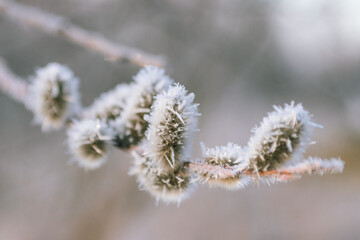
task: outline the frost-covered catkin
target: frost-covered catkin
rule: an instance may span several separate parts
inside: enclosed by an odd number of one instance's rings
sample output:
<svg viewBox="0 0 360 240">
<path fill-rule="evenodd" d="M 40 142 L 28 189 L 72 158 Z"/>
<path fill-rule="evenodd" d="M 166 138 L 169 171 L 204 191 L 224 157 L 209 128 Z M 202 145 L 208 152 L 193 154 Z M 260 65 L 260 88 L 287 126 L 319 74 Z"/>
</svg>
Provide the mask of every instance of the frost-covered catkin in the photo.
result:
<svg viewBox="0 0 360 240">
<path fill-rule="evenodd" d="M 91 106 L 84 110 L 83 115 L 84 118 L 88 118 L 105 120 L 108 123 L 117 119 L 120 117 L 126 105 L 127 98 L 130 96 L 131 92 L 132 85 L 126 84 L 118 84 L 114 89 L 102 94 L 95 100 Z"/>
<path fill-rule="evenodd" d="M 109 145 L 107 141 L 112 139 L 112 134 L 111 130 L 105 127 L 99 120 L 94 120 L 87 119 L 83 120 L 74 122 L 67 132 L 68 138 L 68 144 L 70 151 L 73 156 L 74 161 L 78 163 L 79 166 L 88 169 L 95 169 L 101 166 L 106 160 L 108 153 L 109 149 Z"/>
<path fill-rule="evenodd" d="M 116 145 L 121 148 L 126 149 L 139 143 L 144 137 L 148 124 L 144 119 L 144 115 L 149 113 L 155 97 L 158 94 L 166 90 L 173 81 L 166 75 L 163 69 L 152 66 L 147 66 L 142 69 L 139 72 L 134 78 L 134 83 L 132 87 L 131 94 L 129 95 L 121 118 L 116 119 L 112 124 L 113 128 L 117 129 L 119 133 L 116 137 Z"/>
<path fill-rule="evenodd" d="M 285 104 L 285 107 L 274 106 L 275 111 L 268 114 L 268 116 L 263 119 L 260 126 L 253 129 L 253 136 L 250 138 L 247 151 L 251 166 L 254 171 L 262 171 L 273 170 L 290 160 L 296 160 L 303 155 L 302 154 L 311 141 L 310 136 L 312 127 L 317 126 L 317 125 L 311 122 L 311 115 L 305 110 L 303 108 L 301 104 L 294 105 L 294 101 L 289 104 Z"/>
<path fill-rule="evenodd" d="M 147 120 L 150 124 L 147 133 L 148 147 L 147 156 L 157 163 L 160 169 L 165 170 L 170 170 L 175 169 L 180 166 L 188 158 L 191 148 L 193 134 L 197 129 L 198 116 L 200 115 L 197 110 L 198 104 L 193 103 L 194 97 L 193 93 L 187 94 L 187 92 L 183 86 L 177 84 L 170 87 L 169 90 L 157 96 L 150 115 Z"/>
<path fill-rule="evenodd" d="M 167 203 L 171 202 L 175 202 L 179 203 L 190 195 L 195 185 L 192 180 L 190 173 L 187 169 L 182 166 L 177 167 L 171 171 L 162 171 L 158 168 L 156 163 L 149 158 L 138 154 L 133 151 L 135 162 L 133 166 L 130 171 L 130 175 L 136 175 L 137 179 L 140 189 L 148 191 L 150 194 L 158 200 L 161 200 Z"/>
<path fill-rule="evenodd" d="M 226 169 L 231 170 L 232 174 L 229 176 L 221 174 L 221 171 L 206 171 L 206 169 L 196 172 L 199 174 L 200 180 L 207 183 L 211 186 L 216 186 L 221 187 L 232 190 L 241 188 L 245 186 L 249 183 L 250 179 L 237 173 L 246 170 L 249 166 L 249 162 L 246 156 L 244 149 L 237 145 L 229 142 L 226 146 L 222 146 L 213 148 L 206 148 L 204 144 L 202 144 L 202 151 L 203 161 L 208 164 L 212 166 L 219 166 Z"/>
<path fill-rule="evenodd" d="M 78 89 L 79 80 L 74 75 L 72 71 L 67 67 L 58 63 L 50 63 L 43 68 L 37 70 L 30 86 L 28 107 L 35 113 L 35 121 L 41 124 L 43 130 L 58 129 L 63 126 L 66 120 L 80 110 L 80 103 Z"/>
</svg>

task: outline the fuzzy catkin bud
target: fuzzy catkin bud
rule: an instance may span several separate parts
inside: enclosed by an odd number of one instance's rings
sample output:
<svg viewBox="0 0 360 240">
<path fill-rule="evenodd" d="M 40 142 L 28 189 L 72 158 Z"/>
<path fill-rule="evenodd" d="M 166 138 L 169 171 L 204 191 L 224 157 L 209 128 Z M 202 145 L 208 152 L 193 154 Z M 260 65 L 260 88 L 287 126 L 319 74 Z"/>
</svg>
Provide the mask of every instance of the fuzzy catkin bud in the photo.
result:
<svg viewBox="0 0 360 240">
<path fill-rule="evenodd" d="M 178 203 L 188 197 L 195 185 L 192 180 L 191 176 L 188 170 L 182 166 L 179 166 L 172 171 L 164 172 L 159 169 L 154 161 L 148 158 L 133 152 L 135 158 L 135 162 L 133 166 L 130 171 L 130 175 L 136 175 L 138 183 L 140 188 L 147 191 L 154 197 L 158 200 L 161 200 L 167 203 L 172 202 L 176 202 Z"/>
<path fill-rule="evenodd" d="M 229 142 L 226 146 L 222 146 L 213 148 L 206 148 L 204 144 L 202 144 L 202 149 L 203 161 L 208 164 L 214 166 L 219 166 L 230 170 L 233 172 L 233 176 L 222 176 L 219 172 L 205 171 L 199 171 L 198 173 L 200 178 L 203 182 L 207 182 L 211 186 L 216 186 L 221 187 L 232 190 L 241 188 L 247 185 L 249 181 L 248 177 L 242 176 L 236 173 L 246 170 L 249 166 L 249 162 L 246 158 L 245 151 L 241 147 L 237 145 Z"/>
<path fill-rule="evenodd" d="M 154 100 L 155 96 L 168 88 L 173 81 L 166 75 L 163 69 L 152 66 L 147 66 L 142 69 L 139 72 L 134 78 L 134 84 L 132 88 L 131 93 L 128 98 L 121 118 L 117 119 L 111 124 L 113 128 L 118 130 L 119 132 L 115 140 L 117 146 L 124 149 L 137 145 L 144 137 L 148 124 L 144 119 L 144 115 L 149 113 Z"/>
<path fill-rule="evenodd" d="M 80 110 L 80 104 L 78 88 L 79 80 L 74 75 L 72 71 L 67 67 L 58 63 L 50 63 L 43 68 L 37 70 L 30 86 L 29 102 L 28 107 L 35 113 L 35 121 L 41 124 L 43 130 L 58 129 L 63 126 L 66 120 Z"/>
<path fill-rule="evenodd" d="M 256 171 L 263 171 L 275 169 L 291 159 L 296 160 L 300 157 L 311 140 L 310 135 L 312 128 L 317 125 L 311 122 L 311 115 L 305 110 L 303 108 L 301 104 L 294 105 L 294 101 L 289 104 L 285 104 L 285 107 L 278 107 L 274 106 L 275 111 L 268 114 L 268 116 L 264 118 L 260 126 L 253 129 L 253 135 L 249 141 L 247 151 L 251 166 Z"/>
<path fill-rule="evenodd" d="M 126 105 L 126 101 L 129 96 L 131 92 L 132 85 L 126 84 L 118 84 L 114 89 L 102 94 L 95 100 L 91 106 L 84 110 L 83 116 L 86 118 L 97 119 L 104 120 L 109 123 L 119 118 L 121 115 Z"/>
<path fill-rule="evenodd" d="M 108 140 L 111 140 L 112 136 L 111 130 L 107 128 L 98 120 L 85 119 L 85 120 L 78 121 L 74 122 L 67 132 L 68 138 L 68 144 L 70 151 L 78 165 L 86 169 L 95 169 L 101 166 L 106 160 L 108 154 L 109 148 Z"/>
<path fill-rule="evenodd" d="M 187 92 L 183 86 L 177 84 L 170 87 L 168 91 L 157 96 L 150 115 L 147 120 L 150 123 L 149 128 L 146 134 L 148 142 L 149 142 L 147 155 L 158 164 L 159 168 L 163 170 L 168 170 L 175 169 L 183 163 L 189 155 L 191 148 L 193 134 L 197 129 L 197 123 L 199 114 L 197 110 L 198 104 L 193 104 L 194 97 L 194 93 L 187 94 Z"/>
</svg>

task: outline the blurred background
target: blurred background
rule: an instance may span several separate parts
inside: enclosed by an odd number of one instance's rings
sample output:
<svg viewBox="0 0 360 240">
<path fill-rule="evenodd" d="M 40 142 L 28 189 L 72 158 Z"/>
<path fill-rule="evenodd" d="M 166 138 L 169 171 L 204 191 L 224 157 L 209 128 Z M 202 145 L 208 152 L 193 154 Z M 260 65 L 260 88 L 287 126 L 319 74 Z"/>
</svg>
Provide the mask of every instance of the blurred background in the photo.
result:
<svg viewBox="0 0 360 240">
<path fill-rule="evenodd" d="M 107 163 L 97 171 L 85 172 L 75 166 L 69 166 L 64 132 L 42 133 L 40 127 L 32 124 L 33 115 L 0 91 L 0 239 L 22 240 L 137 239 L 360 239 L 360 233 L 360 22 L 360 2 L 356 0 L 302 0 L 298 1 L 230 0 L 225 1 L 207 0 L 61 0 L 21 0 L 20 2 L 62 15 L 84 28 L 102 33 L 109 39 L 168 57 L 170 66 L 167 70 L 170 76 L 196 94 L 196 102 L 200 103 L 201 120 L 192 155 L 199 158 L 200 140 L 209 146 L 225 145 L 229 140 L 244 146 L 249 138 L 251 129 L 276 105 L 291 101 L 302 102 L 305 108 L 315 115 L 313 120 L 325 127 L 315 131 L 313 137 L 317 144 L 311 146 L 306 154 L 322 157 L 341 157 L 345 162 L 344 174 L 323 176 L 305 176 L 299 181 L 283 184 L 253 186 L 237 191 L 228 191 L 200 186 L 194 194 L 180 206 L 161 204 L 157 206 L 148 193 L 139 190 L 134 177 L 128 176 L 128 169 L 132 160 L 130 156 L 115 149 Z M 15 72 L 24 77 L 33 74 L 35 68 L 54 61 L 69 65 L 80 79 L 83 105 L 88 105 L 101 93 L 110 89 L 120 82 L 129 82 L 139 68 L 128 64 L 114 64 L 103 61 L 102 57 L 87 51 L 64 40 L 53 37 L 36 30 L 20 26 L 5 19 L 0 14 L 0 56 L 4 57 Z"/>
</svg>

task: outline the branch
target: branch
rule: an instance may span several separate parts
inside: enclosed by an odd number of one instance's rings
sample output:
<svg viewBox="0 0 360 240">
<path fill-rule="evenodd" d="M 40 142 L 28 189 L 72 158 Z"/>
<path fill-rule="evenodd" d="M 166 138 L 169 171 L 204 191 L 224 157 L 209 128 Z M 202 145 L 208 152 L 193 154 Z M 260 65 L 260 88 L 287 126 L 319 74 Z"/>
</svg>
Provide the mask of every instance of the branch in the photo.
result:
<svg viewBox="0 0 360 240">
<path fill-rule="evenodd" d="M 190 162 L 182 162 L 188 153 L 187 148 L 189 139 L 196 130 L 197 117 L 200 115 L 197 110 L 197 104 L 193 102 L 195 94 L 188 94 L 183 86 L 173 83 L 169 77 L 165 75 L 164 70 L 153 66 L 148 66 L 141 70 L 134 78 L 135 83 L 128 85 L 119 85 L 113 90 L 100 96 L 88 110 L 83 119 L 69 123 L 67 118 L 78 112 L 77 79 L 67 67 L 52 63 L 37 72 L 35 80 L 31 85 L 31 102 L 38 103 L 31 107 L 37 120 L 46 128 L 56 129 L 68 122 L 68 145 L 79 166 L 89 169 L 98 168 L 105 162 L 110 143 L 124 150 L 132 152 L 136 159 L 130 173 L 136 176 L 140 186 L 157 198 L 167 202 L 178 202 L 187 197 L 191 190 L 194 182 L 198 180 L 206 183 L 210 186 L 219 186 L 228 189 L 239 189 L 251 182 L 264 181 L 268 183 L 285 182 L 298 179 L 304 174 L 312 174 L 339 173 L 343 171 L 344 162 L 334 158 L 327 160 L 316 158 L 309 158 L 290 165 L 296 154 L 296 150 L 302 152 L 311 140 L 308 136 L 310 126 L 315 126 L 310 120 L 310 114 L 302 108 L 301 104 L 285 104 L 285 108 L 275 106 L 275 111 L 268 114 L 256 130 L 245 149 L 233 143 L 208 149 L 202 144 L 202 160 Z M 28 85 L 9 70 L 4 62 L 0 59 L 0 88 L 17 100 L 23 103 L 27 103 Z M 150 113 L 148 117 L 144 117 L 144 113 Z M 70 91 L 62 91 L 58 89 L 67 89 Z M 73 104 L 70 109 L 67 104 Z"/>
<path fill-rule="evenodd" d="M 75 44 L 104 56 L 105 59 L 115 62 L 129 62 L 138 66 L 151 65 L 162 67 L 165 67 L 166 63 L 164 57 L 146 53 L 141 50 L 116 43 L 107 39 L 99 33 L 89 31 L 73 24 L 68 20 L 60 16 L 54 14 L 48 13 L 36 8 L 17 3 L 11 0 L 0 0 L 0 14 L 7 18 L 12 20 L 17 23 L 33 27 L 41 30 L 51 35 L 60 36 Z"/>
<path fill-rule="evenodd" d="M 243 171 L 237 171 L 236 168 L 230 167 L 226 167 L 217 165 L 213 165 L 203 162 L 186 162 L 184 165 L 192 171 L 200 175 L 205 175 L 209 177 L 213 177 L 219 179 L 232 178 L 236 176 L 244 177 L 249 177 L 254 180 L 261 178 L 265 178 L 280 182 L 286 182 L 286 181 L 299 179 L 302 175 L 307 173 L 310 174 L 314 173 L 317 174 L 322 175 L 326 173 L 339 173 L 343 171 L 344 164 L 341 160 L 333 158 L 329 160 L 324 160 L 317 158 L 309 158 L 299 163 L 289 167 L 280 169 L 265 171 L 258 171 L 258 172 L 247 169 Z"/>
<path fill-rule="evenodd" d="M 24 104 L 25 104 L 27 99 L 28 85 L 24 80 L 18 77 L 9 69 L 4 60 L 0 57 L 0 88 L 11 97 L 16 100 Z"/>
</svg>

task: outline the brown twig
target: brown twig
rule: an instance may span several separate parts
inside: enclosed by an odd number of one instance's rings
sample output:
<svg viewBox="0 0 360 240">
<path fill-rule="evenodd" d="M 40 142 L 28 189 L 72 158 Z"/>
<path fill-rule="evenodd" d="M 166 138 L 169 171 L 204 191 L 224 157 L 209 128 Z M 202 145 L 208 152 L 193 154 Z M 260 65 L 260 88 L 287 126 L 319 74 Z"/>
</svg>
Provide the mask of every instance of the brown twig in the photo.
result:
<svg viewBox="0 0 360 240">
<path fill-rule="evenodd" d="M 343 171 L 344 163 L 338 159 L 334 159 L 326 160 L 314 158 L 309 158 L 291 166 L 285 168 L 281 168 L 273 170 L 263 171 L 255 171 L 251 169 L 239 170 L 235 167 L 216 165 L 210 164 L 203 160 L 201 161 L 196 161 L 184 162 L 184 166 L 196 174 L 205 176 L 217 179 L 222 179 L 233 178 L 237 176 L 242 177 L 250 177 L 253 181 L 257 181 L 261 178 L 270 180 L 278 182 L 285 182 L 299 179 L 304 174 L 310 174 L 314 173 L 317 174 L 322 175 L 326 173 L 338 173 Z M 129 150 L 129 152 L 134 151 L 139 155 L 143 155 L 144 151 L 142 148 L 137 146 Z"/>
<path fill-rule="evenodd" d="M 161 67 L 165 67 L 166 63 L 164 57 L 152 55 L 138 49 L 122 45 L 109 40 L 98 33 L 89 31 L 73 24 L 68 20 L 60 16 L 54 14 L 48 13 L 36 8 L 17 3 L 11 0 L 0 0 L 0 13 L 5 17 L 18 23 L 37 28 L 49 34 L 63 37 L 69 41 L 100 54 L 104 56 L 106 60 L 117 62 L 129 62 L 138 66 L 151 65 Z"/>
<path fill-rule="evenodd" d="M 24 104 L 25 104 L 27 99 L 28 85 L 25 81 L 17 76 L 9 69 L 4 60 L 0 57 L 0 88 L 6 93 L 14 99 Z"/>
<path fill-rule="evenodd" d="M 290 167 L 273 170 L 265 171 L 261 171 L 257 172 L 252 170 L 247 169 L 242 171 L 237 171 L 236 168 L 231 167 L 227 167 L 216 165 L 212 165 L 205 162 L 186 162 L 185 166 L 195 173 L 209 176 L 213 176 L 220 179 L 237 176 L 244 176 L 249 177 L 253 179 L 258 179 L 259 177 L 266 178 L 270 178 L 274 180 L 283 182 L 284 181 L 295 180 L 301 177 L 301 175 L 308 173 L 309 174 L 313 173 L 322 175 L 326 173 L 335 173 L 343 171 L 343 164 L 340 164 L 341 161 L 335 159 L 329 160 L 314 160 L 306 160 Z"/>
</svg>

